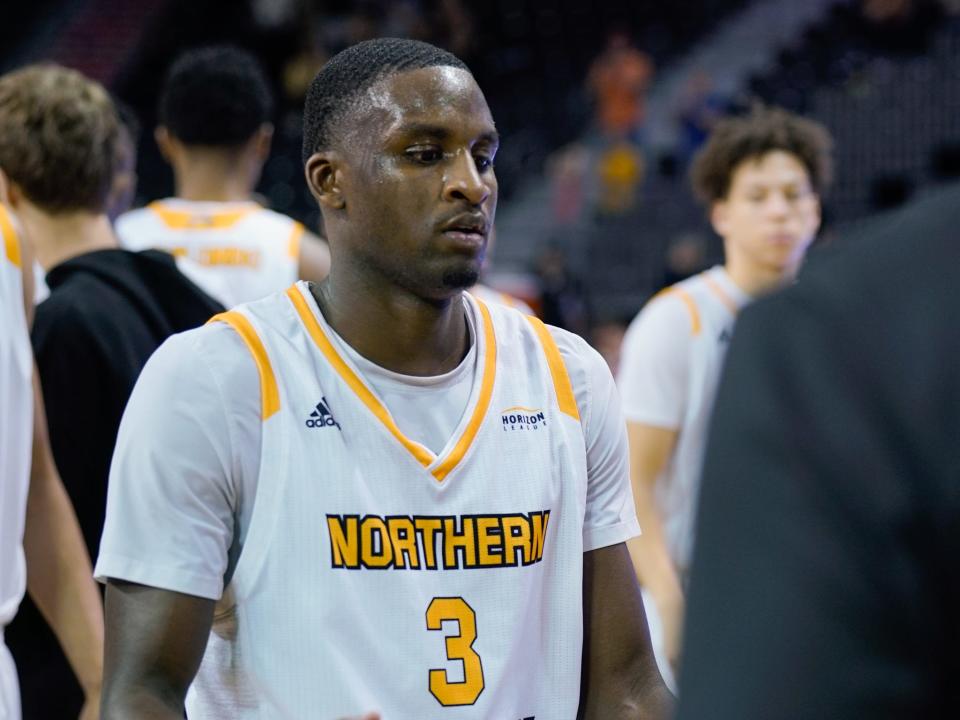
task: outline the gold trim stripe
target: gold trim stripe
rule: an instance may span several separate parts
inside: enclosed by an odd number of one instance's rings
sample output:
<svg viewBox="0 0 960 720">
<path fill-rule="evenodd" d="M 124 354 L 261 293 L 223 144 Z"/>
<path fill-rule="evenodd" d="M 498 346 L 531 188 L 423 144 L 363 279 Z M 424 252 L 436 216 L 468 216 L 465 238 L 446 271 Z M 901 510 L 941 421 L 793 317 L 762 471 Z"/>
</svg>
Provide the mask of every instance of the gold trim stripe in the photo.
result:
<svg viewBox="0 0 960 720">
<path fill-rule="evenodd" d="M 3 237 L 6 255 L 9 260 L 17 267 L 21 267 L 22 262 L 19 241 L 19 236 L 7 209 L 0 204 L 0 233 Z"/>
<path fill-rule="evenodd" d="M 702 277 L 709 290 L 713 292 L 725 307 L 730 311 L 733 316 L 737 316 L 739 309 L 737 305 L 730 296 L 715 279 L 704 273 Z"/>
<path fill-rule="evenodd" d="M 297 285 L 292 285 L 286 292 L 311 337 L 328 362 L 360 400 L 387 429 L 426 470 L 438 459 L 428 449 L 406 437 L 397 425 L 387 409 L 338 353 L 314 315 Z M 442 482 L 464 457 L 479 431 L 492 397 L 496 366 L 496 342 L 492 321 L 485 305 L 478 301 L 483 321 L 483 329 L 486 347 L 480 393 L 470 421 L 452 450 L 430 473 L 438 482 Z"/>
<path fill-rule="evenodd" d="M 247 317 L 237 311 L 229 311 L 214 316 L 208 322 L 223 322 L 228 324 L 239 334 L 252 354 L 260 376 L 261 386 L 262 409 L 261 416 L 264 421 L 268 419 L 280 409 L 279 391 L 274 373 L 267 354 L 261 340 Z"/>
<path fill-rule="evenodd" d="M 306 230 L 305 226 L 299 222 L 294 222 L 293 227 L 288 242 L 287 252 L 289 257 L 296 259 L 298 259 L 300 254 L 300 244 Z"/>
<path fill-rule="evenodd" d="M 313 314 L 297 286 L 293 285 L 286 291 L 308 332 L 321 352 L 334 369 L 369 410 L 385 425 L 388 430 L 415 458 L 423 467 L 427 467 L 434 461 L 434 456 L 424 447 L 408 439 L 400 430 L 384 406 L 339 355 Z"/>
<path fill-rule="evenodd" d="M 174 210 L 166 207 L 159 201 L 155 201 L 146 207 L 156 214 L 167 227 L 176 230 L 199 229 L 225 229 L 231 227 L 242 219 L 256 210 L 253 206 L 231 211 L 224 211 L 207 214 L 197 212 Z"/>
<path fill-rule="evenodd" d="M 495 334 L 489 310 L 483 301 L 476 300 L 482 316 L 485 348 L 481 388 L 476 406 L 467 426 L 454 448 L 441 464 L 431 472 L 440 483 L 455 468 L 465 455 L 476 436 L 484 419 L 492 397 L 496 371 L 497 348 Z"/>
<path fill-rule="evenodd" d="M 579 412 L 572 387 L 566 367 L 555 341 L 547 328 L 542 321 L 532 316 L 525 316 L 535 331 L 545 353 L 555 388 L 560 411 L 578 420 L 580 419 Z"/>
<path fill-rule="evenodd" d="M 691 318 L 691 334 L 695 336 L 699 334 L 701 330 L 701 322 L 699 312 L 694 299 L 687 291 L 678 287 L 675 287 L 669 291 L 676 294 L 686 306 Z"/>
</svg>

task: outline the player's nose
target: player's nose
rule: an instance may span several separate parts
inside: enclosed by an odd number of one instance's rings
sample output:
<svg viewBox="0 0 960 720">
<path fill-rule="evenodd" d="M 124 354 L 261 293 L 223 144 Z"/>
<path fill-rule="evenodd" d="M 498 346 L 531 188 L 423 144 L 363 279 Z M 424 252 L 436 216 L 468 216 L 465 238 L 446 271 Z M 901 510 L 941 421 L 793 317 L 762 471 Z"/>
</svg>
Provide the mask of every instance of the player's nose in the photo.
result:
<svg viewBox="0 0 960 720">
<path fill-rule="evenodd" d="M 453 201 L 460 200 L 465 200 L 472 205 L 480 205 L 488 199 L 492 191 L 490 186 L 479 171 L 473 156 L 469 153 L 459 153 L 456 157 L 448 166 L 444 186 L 444 199 Z"/>
</svg>

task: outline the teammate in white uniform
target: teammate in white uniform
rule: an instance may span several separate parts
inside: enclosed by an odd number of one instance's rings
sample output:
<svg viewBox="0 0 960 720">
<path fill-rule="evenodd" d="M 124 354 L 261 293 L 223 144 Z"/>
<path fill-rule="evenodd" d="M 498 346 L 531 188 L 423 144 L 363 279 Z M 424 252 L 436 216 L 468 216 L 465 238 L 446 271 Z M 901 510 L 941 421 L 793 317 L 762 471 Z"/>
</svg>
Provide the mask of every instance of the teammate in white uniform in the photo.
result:
<svg viewBox="0 0 960 720">
<path fill-rule="evenodd" d="M 0 429 L 0 603 L 0 719 L 17 720 L 21 712 L 17 673 L 14 662 L 3 641 L 3 628 L 13 619 L 27 586 L 47 617 L 69 657 L 88 698 L 81 719 L 93 720 L 98 716 L 103 632 L 100 598 L 90 578 L 90 564 L 72 508 L 55 469 L 46 436 L 45 420 L 35 375 L 29 337 L 27 312 L 32 312 L 32 256 L 21 242 L 17 221 L 2 202 L 9 197 L 7 181 L 0 170 L 0 404 L 4 414 Z M 0 101 L 7 89 L 0 78 Z M 5 143 L 0 139 L 0 158 Z"/>
<path fill-rule="evenodd" d="M 105 718 L 128 718 L 150 708 L 157 717 L 181 718 L 188 689 L 190 718 L 338 718 L 376 710 L 386 718 L 527 718 L 565 720 L 575 717 L 662 717 L 670 704 L 649 649 L 640 597 L 624 541 L 638 531 L 629 489 L 625 434 L 615 388 L 602 359 L 581 340 L 511 309 L 477 302 L 461 290 L 476 283 L 498 189 L 492 165 L 499 141 L 485 99 L 464 64 L 447 52 L 416 41 L 388 39 L 357 44 L 332 59 L 315 78 L 306 104 L 304 154 L 308 184 L 321 206 L 335 259 L 329 279 L 319 286 L 305 283 L 228 313 L 203 329 L 174 337 L 154 355 L 137 385 L 120 430 L 97 576 L 109 580 Z"/>
<path fill-rule="evenodd" d="M 158 126 L 154 138 L 174 172 L 177 197 L 164 199 L 119 216 L 115 226 L 122 246 L 130 250 L 163 249 L 183 259 L 180 269 L 209 294 L 227 307 L 259 298 L 287 287 L 298 278 L 320 281 L 329 271 L 329 252 L 326 243 L 293 219 L 265 208 L 252 200 L 252 194 L 270 150 L 273 129 L 269 121 L 273 102 L 267 80 L 257 60 L 247 52 L 233 47 L 212 47 L 188 51 L 171 66 L 161 91 Z"/>
<path fill-rule="evenodd" d="M 639 314 L 625 334 L 618 380 L 628 426 L 633 487 L 644 535 L 629 544 L 641 583 L 659 662 L 669 684 L 675 687 L 672 671 L 678 661 L 685 576 L 689 565 L 700 470 L 711 408 L 724 355 L 738 311 L 752 298 L 786 284 L 794 278 L 820 223 L 820 196 L 829 180 L 829 136 L 821 126 L 777 109 L 762 109 L 720 123 L 694 162 L 692 177 L 695 190 L 708 207 L 712 225 L 724 242 L 726 263 L 677 284 L 655 296 Z"/>
</svg>

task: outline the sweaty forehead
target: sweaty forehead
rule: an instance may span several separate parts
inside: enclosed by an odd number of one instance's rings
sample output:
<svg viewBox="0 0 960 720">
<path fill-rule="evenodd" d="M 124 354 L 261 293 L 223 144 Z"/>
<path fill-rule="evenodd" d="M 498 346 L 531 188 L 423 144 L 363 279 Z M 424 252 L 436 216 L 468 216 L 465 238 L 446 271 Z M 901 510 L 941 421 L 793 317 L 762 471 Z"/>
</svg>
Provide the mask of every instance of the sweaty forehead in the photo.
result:
<svg viewBox="0 0 960 720">
<path fill-rule="evenodd" d="M 462 69 L 446 66 L 439 66 L 395 73 L 378 81 L 358 98 L 351 114 L 365 133 L 371 132 L 386 134 L 399 131 L 406 126 L 431 124 L 466 130 L 475 129 L 479 133 L 493 130 L 493 122 L 488 105 L 478 85 L 470 73 Z"/>
</svg>

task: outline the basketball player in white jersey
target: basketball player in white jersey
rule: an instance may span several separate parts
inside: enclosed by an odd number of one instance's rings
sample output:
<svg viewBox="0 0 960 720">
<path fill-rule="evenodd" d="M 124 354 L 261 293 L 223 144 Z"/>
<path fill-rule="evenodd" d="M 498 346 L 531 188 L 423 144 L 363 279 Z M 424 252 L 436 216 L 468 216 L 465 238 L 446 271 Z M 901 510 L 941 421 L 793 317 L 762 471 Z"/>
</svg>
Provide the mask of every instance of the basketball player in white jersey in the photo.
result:
<svg viewBox="0 0 960 720">
<path fill-rule="evenodd" d="M 625 540 L 638 531 L 628 480 L 626 435 L 613 381 L 601 358 L 580 339 L 504 306 L 486 304 L 462 292 L 477 281 L 498 195 L 493 163 L 499 140 L 485 98 L 464 63 L 446 51 L 412 40 L 382 39 L 354 45 L 331 59 L 314 80 L 306 102 L 304 156 L 307 183 L 319 203 L 334 257 L 330 277 L 320 285 L 303 283 L 225 314 L 204 328 L 174 337 L 154 355 L 133 394 L 118 437 L 97 577 L 108 581 L 104 718 L 181 718 L 185 705 L 190 719 L 271 717 L 332 720 L 376 711 L 386 720 L 434 718 L 552 720 L 666 717 L 671 699 L 656 670 Z"/>
<path fill-rule="evenodd" d="M 273 128 L 269 121 L 274 101 L 264 72 L 255 57 L 238 48 L 226 46 L 195 49 L 184 54 L 169 69 L 161 91 L 156 139 L 161 152 L 173 169 L 176 195 L 119 216 L 115 227 L 123 247 L 134 250 L 158 248 L 185 259 L 180 268 L 197 284 L 226 307 L 259 298 L 288 286 L 299 278 L 318 281 L 329 271 L 329 251 L 324 241 L 306 230 L 300 222 L 263 207 L 251 198 L 270 150 Z"/>
<path fill-rule="evenodd" d="M 822 126 L 781 110 L 760 108 L 747 115 L 721 121 L 693 163 L 692 180 L 695 192 L 708 207 L 710 221 L 724 243 L 725 263 L 672 286 L 654 297 L 631 324 L 624 338 L 618 381 L 627 419 L 633 488 L 644 534 L 629 544 L 641 584 L 660 665 L 671 686 L 679 649 L 685 577 L 689 563 L 693 522 L 706 430 L 722 360 L 739 310 L 751 299 L 792 281 L 820 225 L 820 198 L 830 177 L 829 138 Z"/>
<path fill-rule="evenodd" d="M 28 328 L 33 301 L 32 255 L 28 246 L 21 242 L 19 224 L 4 204 L 6 182 L 0 169 L 0 405 L 3 409 L 3 420 L 0 424 L 0 619 L 0 716 L 6 720 L 19 720 L 21 713 L 17 671 L 3 640 L 3 629 L 13 618 L 27 588 L 56 633 L 86 694 L 86 703 L 80 716 L 82 720 L 98 718 L 103 646 L 103 622 L 99 595 L 91 578 L 90 562 L 70 502 L 57 474 L 48 445 L 43 408 L 33 364 Z"/>
</svg>

